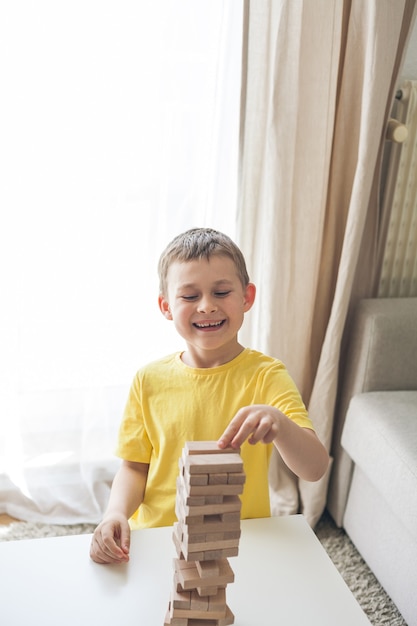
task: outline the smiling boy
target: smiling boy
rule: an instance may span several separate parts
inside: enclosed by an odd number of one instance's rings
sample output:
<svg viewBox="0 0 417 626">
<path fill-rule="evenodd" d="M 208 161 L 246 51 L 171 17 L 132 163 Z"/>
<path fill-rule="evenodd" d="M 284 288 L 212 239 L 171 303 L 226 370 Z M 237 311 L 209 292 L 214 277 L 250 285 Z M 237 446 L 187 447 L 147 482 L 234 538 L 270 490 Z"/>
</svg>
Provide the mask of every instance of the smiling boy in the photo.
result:
<svg viewBox="0 0 417 626">
<path fill-rule="evenodd" d="M 218 440 L 219 449 L 229 446 L 240 448 L 247 480 L 242 495 L 242 518 L 265 517 L 270 515 L 268 469 L 273 444 L 290 469 L 302 479 L 314 481 L 322 477 L 328 465 L 328 454 L 316 435 L 298 390 L 281 361 L 242 346 L 237 339 L 246 313 L 254 304 L 256 288 L 250 281 L 242 253 L 229 237 L 211 228 L 191 229 L 176 237 L 162 253 L 158 266 L 160 282 L 159 308 L 166 319 L 173 322 L 178 333 L 185 342 L 186 349 L 144 366 L 134 377 L 120 429 L 117 453 L 123 460 L 114 480 L 107 509 L 92 538 L 90 556 L 98 563 L 115 563 L 129 560 L 130 528 L 173 525 L 175 519 L 176 478 L 178 474 L 178 460 L 186 440 Z"/>
</svg>

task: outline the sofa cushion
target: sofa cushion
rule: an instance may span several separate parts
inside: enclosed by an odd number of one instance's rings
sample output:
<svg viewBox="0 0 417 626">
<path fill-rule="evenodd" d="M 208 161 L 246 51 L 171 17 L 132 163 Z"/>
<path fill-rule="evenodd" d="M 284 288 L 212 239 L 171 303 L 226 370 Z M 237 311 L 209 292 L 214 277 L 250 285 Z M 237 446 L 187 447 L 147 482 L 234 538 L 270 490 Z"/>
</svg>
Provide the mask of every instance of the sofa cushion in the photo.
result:
<svg viewBox="0 0 417 626">
<path fill-rule="evenodd" d="M 350 402 L 342 435 L 342 445 L 352 459 L 357 464 L 396 513 L 413 537 L 417 538 L 417 391 L 375 391 L 355 395 Z"/>
</svg>

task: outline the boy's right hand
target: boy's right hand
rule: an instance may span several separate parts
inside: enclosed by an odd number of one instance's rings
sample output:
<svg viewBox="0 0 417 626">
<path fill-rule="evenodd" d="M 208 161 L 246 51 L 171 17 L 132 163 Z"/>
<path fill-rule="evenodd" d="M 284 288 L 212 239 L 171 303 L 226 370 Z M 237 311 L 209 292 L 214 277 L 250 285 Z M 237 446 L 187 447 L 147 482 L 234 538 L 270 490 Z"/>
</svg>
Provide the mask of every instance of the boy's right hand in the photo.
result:
<svg viewBox="0 0 417 626">
<path fill-rule="evenodd" d="M 97 563 L 104 564 L 112 564 L 127 562 L 129 561 L 130 538 L 130 527 L 127 518 L 119 517 L 110 517 L 104 519 L 97 527 L 93 534 L 90 549 L 90 558 Z"/>
</svg>

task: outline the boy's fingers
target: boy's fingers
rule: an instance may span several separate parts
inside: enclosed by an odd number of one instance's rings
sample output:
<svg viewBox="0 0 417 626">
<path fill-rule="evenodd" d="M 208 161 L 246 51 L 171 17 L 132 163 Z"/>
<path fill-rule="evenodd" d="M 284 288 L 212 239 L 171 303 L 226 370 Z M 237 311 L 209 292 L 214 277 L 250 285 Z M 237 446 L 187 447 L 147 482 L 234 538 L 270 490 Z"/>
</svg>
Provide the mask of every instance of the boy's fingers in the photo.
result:
<svg viewBox="0 0 417 626">
<path fill-rule="evenodd" d="M 229 428 L 224 431 L 224 432 L 220 438 L 217 443 L 220 448 L 225 448 L 230 446 L 235 447 L 239 447 L 237 446 L 233 446 L 232 441 L 235 436 L 236 432 L 233 430 L 232 432 Z"/>
<path fill-rule="evenodd" d="M 224 448 L 228 446 L 231 446 L 235 448 L 238 448 L 245 438 L 241 436 L 239 436 L 242 425 L 245 421 L 245 414 L 239 412 L 231 421 L 226 429 L 218 441 L 219 448 Z"/>
<path fill-rule="evenodd" d="M 103 524 L 98 527 L 93 535 L 90 555 L 92 559 L 99 563 L 118 563 L 129 560 L 130 534 L 130 528 L 127 522 L 107 525 Z"/>
<path fill-rule="evenodd" d="M 113 557 L 125 560 L 129 553 L 130 543 L 130 528 L 127 522 L 125 523 L 121 523 L 118 527 L 114 529 L 113 534 L 109 537 L 108 542 L 109 547 Z"/>
<path fill-rule="evenodd" d="M 127 524 L 127 526 L 123 526 L 121 534 L 120 546 L 123 551 L 126 555 L 128 555 L 130 550 L 130 528 Z"/>
</svg>

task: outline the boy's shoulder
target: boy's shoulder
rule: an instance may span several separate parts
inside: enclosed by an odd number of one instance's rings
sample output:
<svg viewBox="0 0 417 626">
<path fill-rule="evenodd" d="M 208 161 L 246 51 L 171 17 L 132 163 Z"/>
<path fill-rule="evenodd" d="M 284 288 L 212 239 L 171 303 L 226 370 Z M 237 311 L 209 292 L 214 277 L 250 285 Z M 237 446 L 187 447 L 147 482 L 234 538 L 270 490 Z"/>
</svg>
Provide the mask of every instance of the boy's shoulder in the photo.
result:
<svg viewBox="0 0 417 626">
<path fill-rule="evenodd" d="M 138 369 L 137 373 L 138 377 L 147 373 L 156 372 L 172 366 L 179 358 L 180 352 L 175 352 L 153 360 L 143 365 Z"/>
<path fill-rule="evenodd" d="M 283 363 L 277 358 L 271 356 L 259 351 L 248 348 L 246 348 L 245 351 L 246 360 L 259 366 L 270 367 L 272 366 L 285 367 Z"/>
</svg>

